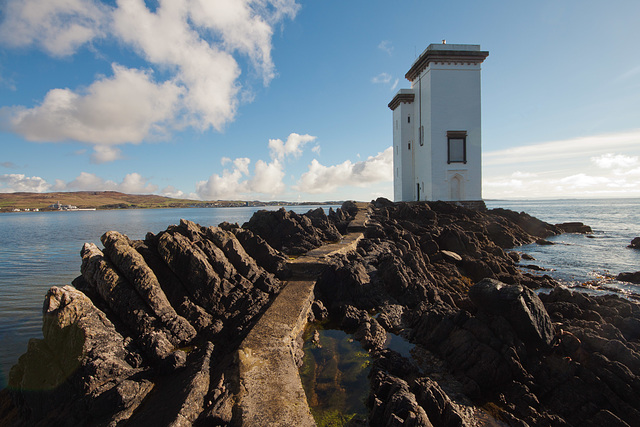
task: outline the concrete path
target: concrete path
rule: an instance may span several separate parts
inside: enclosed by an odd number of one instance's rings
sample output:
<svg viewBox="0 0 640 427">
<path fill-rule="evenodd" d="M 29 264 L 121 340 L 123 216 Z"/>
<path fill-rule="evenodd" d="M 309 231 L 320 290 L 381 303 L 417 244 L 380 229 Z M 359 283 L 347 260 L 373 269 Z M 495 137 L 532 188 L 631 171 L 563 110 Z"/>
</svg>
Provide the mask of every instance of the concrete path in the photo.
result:
<svg viewBox="0 0 640 427">
<path fill-rule="evenodd" d="M 354 220 L 349 224 L 348 233 L 340 242 L 322 246 L 289 262 L 294 275 L 289 281 L 240 346 L 238 354 L 240 382 L 239 406 L 243 426 L 290 426 L 303 427 L 316 425 L 309 409 L 293 354 L 294 342 L 305 326 L 314 296 L 314 288 L 316 280 L 328 263 L 328 258 L 332 255 L 353 251 L 362 237 L 369 210 L 369 203 L 357 203 L 359 210 Z"/>
</svg>

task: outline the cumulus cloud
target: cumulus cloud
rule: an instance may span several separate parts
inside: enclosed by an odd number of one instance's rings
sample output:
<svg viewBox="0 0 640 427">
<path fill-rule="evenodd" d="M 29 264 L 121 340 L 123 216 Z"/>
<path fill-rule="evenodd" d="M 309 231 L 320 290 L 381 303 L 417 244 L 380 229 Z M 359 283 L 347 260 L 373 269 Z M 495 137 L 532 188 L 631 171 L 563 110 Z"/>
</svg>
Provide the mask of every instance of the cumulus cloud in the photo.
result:
<svg viewBox="0 0 640 427">
<path fill-rule="evenodd" d="M 243 171 L 236 167 L 232 170 L 225 169 L 222 174 L 212 174 L 207 181 L 200 181 L 196 183 L 196 192 L 200 198 L 208 200 L 225 199 L 240 199 L 242 194 L 247 192 L 246 180 L 241 182 L 244 176 Z"/>
<path fill-rule="evenodd" d="M 11 47 L 36 46 L 55 56 L 70 56 L 82 46 L 94 40 L 119 40 L 125 48 L 131 48 L 148 63 L 149 69 L 143 70 L 114 63 L 112 77 L 102 76 L 85 90 L 51 89 L 40 105 L 32 108 L 20 106 L 2 110 L 3 120 L 11 130 L 33 141 L 54 141 L 75 140 L 103 146 L 141 141 L 186 126 L 204 130 L 212 128 L 220 130 L 235 117 L 239 102 L 252 97 L 240 78 L 242 71 L 236 57 L 247 58 L 253 69 L 265 86 L 277 75 L 271 55 L 273 28 L 287 18 L 294 18 L 300 6 L 293 0 L 161 0 L 153 11 L 141 0 L 117 0 L 115 5 L 89 0 L 7 0 L 3 9 L 5 19 L 0 24 L 0 42 Z M 168 77 L 163 80 L 155 78 L 151 68 L 161 69 Z"/>
<path fill-rule="evenodd" d="M 171 82 L 157 84 L 152 81 L 150 72 L 126 68 L 113 63 L 113 77 L 109 78 L 103 77 L 92 84 L 84 91 L 77 93 L 67 89 L 54 89 L 49 91 L 40 105 L 29 109 L 19 107 L 13 108 L 10 120 L 11 129 L 31 141 L 60 141 L 71 140 L 87 142 L 100 145 L 96 150 L 96 159 L 109 157 L 105 150 L 108 145 L 140 142 L 151 134 L 162 134 L 165 130 L 163 124 L 172 118 L 182 89 Z M 111 148 L 111 160 L 115 159 Z"/>
<path fill-rule="evenodd" d="M 270 162 L 258 160 L 255 164 L 252 176 L 249 169 L 250 158 L 238 158 L 234 160 L 224 157 L 220 160 L 223 166 L 232 164 L 231 168 L 224 169 L 221 174 L 212 174 L 207 181 L 199 181 L 196 185 L 196 192 L 200 198 L 213 200 L 218 199 L 237 199 L 259 195 L 264 195 L 272 197 L 281 194 L 287 189 L 283 181 L 285 176 L 284 165 L 286 159 L 290 157 L 296 158 L 300 156 L 305 145 L 316 140 L 316 137 L 306 134 L 302 135 L 292 132 L 285 141 L 278 139 L 270 139 L 268 143 L 271 158 Z"/>
<path fill-rule="evenodd" d="M 279 139 L 269 139 L 269 147 L 272 158 L 282 160 L 287 156 L 299 157 L 305 144 L 314 141 L 317 137 L 306 134 L 304 135 L 300 135 L 296 133 L 291 133 L 285 142 Z"/>
<path fill-rule="evenodd" d="M 312 160 L 307 172 L 302 175 L 295 188 L 300 191 L 314 194 L 331 192 L 339 187 L 346 186 L 356 186 L 360 187 L 372 184 L 378 182 L 387 182 L 393 180 L 393 148 L 390 147 L 375 156 L 370 156 L 366 160 L 354 163 L 348 160 L 340 164 L 331 166 L 325 166 L 319 163 L 316 159 Z"/>
<path fill-rule="evenodd" d="M 280 194 L 284 191 L 285 187 L 283 180 L 285 174 L 281 164 L 278 160 L 268 163 L 259 159 L 256 163 L 254 177 L 248 182 L 250 191 L 257 193 L 266 194 L 272 196 Z"/>
<path fill-rule="evenodd" d="M 177 198 L 183 198 L 185 195 L 185 193 L 171 185 L 168 186 L 161 190 L 161 195 L 166 197 Z"/>
<path fill-rule="evenodd" d="M 51 55 L 60 57 L 71 55 L 81 46 L 97 37 L 104 36 L 109 19 L 108 14 L 109 8 L 100 2 L 88 0 L 7 0 L 2 7 L 2 11 L 7 19 L 0 25 L 0 38 L 3 44 L 12 47 L 25 47 L 36 45 Z"/>
<path fill-rule="evenodd" d="M 31 192 L 40 193 L 48 191 L 52 186 L 43 179 L 43 178 L 36 176 L 29 177 L 23 174 L 5 174 L 0 176 L 0 193 L 27 192 Z"/>
</svg>

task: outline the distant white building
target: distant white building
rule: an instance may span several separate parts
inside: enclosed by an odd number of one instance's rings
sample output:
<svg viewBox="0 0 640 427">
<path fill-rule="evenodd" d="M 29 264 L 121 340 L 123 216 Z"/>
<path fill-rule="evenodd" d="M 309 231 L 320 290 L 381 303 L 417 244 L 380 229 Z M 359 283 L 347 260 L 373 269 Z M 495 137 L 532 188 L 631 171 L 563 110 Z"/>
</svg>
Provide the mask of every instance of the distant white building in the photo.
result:
<svg viewBox="0 0 640 427">
<path fill-rule="evenodd" d="M 400 89 L 388 106 L 393 112 L 394 184 L 394 201 L 436 200 L 473 202 L 482 200 L 481 185 L 481 64 L 490 53 L 480 50 L 480 45 L 442 44 L 430 44 L 404 76 L 411 82 L 411 89 Z"/>
</svg>

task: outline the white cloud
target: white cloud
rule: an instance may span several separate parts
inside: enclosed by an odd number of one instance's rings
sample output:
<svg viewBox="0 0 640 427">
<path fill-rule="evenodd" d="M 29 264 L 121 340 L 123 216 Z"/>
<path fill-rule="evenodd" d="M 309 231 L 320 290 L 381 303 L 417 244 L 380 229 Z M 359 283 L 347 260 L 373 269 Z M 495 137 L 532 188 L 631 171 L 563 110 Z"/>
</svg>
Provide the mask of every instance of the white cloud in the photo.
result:
<svg viewBox="0 0 640 427">
<path fill-rule="evenodd" d="M 276 76 L 275 67 L 271 55 L 273 28 L 287 18 L 294 18 L 299 8 L 294 0 L 182 0 L 160 1 L 156 9 L 151 11 L 143 0 L 118 0 L 114 6 L 91 0 L 8 0 L 3 10 L 5 18 L 0 27 L 0 43 L 12 47 L 37 45 L 53 56 L 71 55 L 85 44 L 99 37 L 105 40 L 116 37 L 125 48 L 132 48 L 152 67 L 160 69 L 169 76 L 163 81 L 153 81 L 153 71 L 144 71 L 114 64 L 112 77 L 101 77 L 85 90 L 51 89 L 40 105 L 32 108 L 21 107 L 5 108 L 1 114 L 11 130 L 33 141 L 54 141 L 75 140 L 103 146 L 137 142 L 187 126 L 203 130 L 212 128 L 220 130 L 235 117 L 239 102 L 253 98 L 250 91 L 239 79 L 242 71 L 235 56 L 246 57 L 265 86 Z"/>
<path fill-rule="evenodd" d="M 5 168 L 12 169 L 17 168 L 17 166 L 15 163 L 8 161 L 4 162 L 2 162 L 1 161 L 0 166 Z"/>
<path fill-rule="evenodd" d="M 302 135 L 295 133 L 291 133 L 288 137 L 286 143 L 279 139 L 269 139 L 269 147 L 272 158 L 282 160 L 287 156 L 299 157 L 305 144 L 312 142 L 317 138 L 308 134 Z"/>
<path fill-rule="evenodd" d="M 23 174 L 5 174 L 0 176 L 0 193 L 27 192 L 31 192 L 40 193 L 48 191 L 51 187 L 43 178 L 36 176 L 29 177 Z"/>
<path fill-rule="evenodd" d="M 483 153 L 483 196 L 487 198 L 522 198 L 613 197 L 640 197 L 640 129 L 612 134 L 604 134 L 543 143 Z"/>
<path fill-rule="evenodd" d="M 331 166 L 325 166 L 321 164 L 315 159 L 311 163 L 307 172 L 302 175 L 295 188 L 300 191 L 314 194 L 321 193 L 327 193 L 332 191 L 339 187 L 346 186 L 356 186 L 361 187 L 374 183 L 391 181 L 393 178 L 393 148 L 390 147 L 375 156 L 370 156 L 367 160 L 354 163 L 348 160 L 340 164 Z"/>
<path fill-rule="evenodd" d="M 74 179 L 68 182 L 56 178 L 54 185 L 49 183 L 43 178 L 36 176 L 29 177 L 23 174 L 8 174 L 0 175 L 0 193 L 25 192 L 33 192 L 40 193 L 48 191 L 118 191 L 131 194 L 145 194 L 157 192 L 158 187 L 150 182 L 150 180 L 135 172 L 127 174 L 120 183 L 110 180 L 106 180 L 92 173 L 83 172 Z"/>
<path fill-rule="evenodd" d="M 393 91 L 396 89 L 399 83 L 399 79 L 396 79 L 393 84 L 390 90 Z"/>
<path fill-rule="evenodd" d="M 378 46 L 379 49 L 389 54 L 390 55 L 392 55 L 394 48 L 391 42 L 387 40 L 383 40 Z"/>
<path fill-rule="evenodd" d="M 79 47 L 95 38 L 104 36 L 108 22 L 108 16 L 109 8 L 100 2 L 87 0 L 7 0 L 2 8 L 4 14 L 6 18 L 0 26 L 0 37 L 1 43 L 11 47 L 25 47 L 33 45 L 37 45 L 53 56 L 67 56 L 73 54 Z"/>
<path fill-rule="evenodd" d="M 600 156 L 590 158 L 590 160 L 597 166 L 604 169 L 618 168 L 627 169 L 634 166 L 638 165 L 639 156 L 629 156 L 621 154 L 606 153 Z"/>
<path fill-rule="evenodd" d="M 81 191 L 117 191 L 132 194 L 143 194 L 154 193 L 158 188 L 156 185 L 149 183 L 149 179 L 143 177 L 137 173 L 128 173 L 119 184 L 111 180 L 106 180 L 92 173 L 82 172 L 78 177 L 67 183 L 60 180 L 56 180 L 55 189 L 59 191 L 66 191 L 70 190 Z"/>
<path fill-rule="evenodd" d="M 152 134 L 162 135 L 166 130 L 159 124 L 168 121 L 173 117 L 181 89 L 171 82 L 156 84 L 152 81 L 150 73 L 113 64 L 114 77 L 97 80 L 82 93 L 77 93 L 67 89 L 54 89 L 49 91 L 40 105 L 30 109 L 12 107 L 9 120 L 11 129 L 31 141 L 56 141 L 75 140 L 99 145 L 104 148 L 96 148 L 96 160 L 101 158 L 106 146 L 130 142 L 137 143 Z M 111 149 L 111 158 L 115 153 Z"/>
<path fill-rule="evenodd" d="M 116 147 L 97 145 L 94 148 L 94 152 L 91 156 L 91 162 L 96 164 L 100 164 L 109 162 L 117 160 L 122 158 L 121 150 Z"/>
<path fill-rule="evenodd" d="M 241 199 L 254 196 L 255 194 L 273 196 L 283 193 L 286 187 L 283 181 L 285 174 L 282 163 L 276 159 L 269 163 L 259 159 L 255 164 L 253 176 L 250 176 L 249 165 L 251 161 L 247 158 L 234 159 L 232 170 L 226 169 L 220 174 L 212 174 L 208 180 L 196 182 L 196 192 L 199 198 L 208 200 L 227 199 Z"/>
<path fill-rule="evenodd" d="M 242 174 L 247 175 L 249 174 L 249 166 L 250 162 L 251 162 L 249 158 L 238 158 L 233 161 L 233 163 L 234 167 L 242 173 Z"/>
<path fill-rule="evenodd" d="M 131 173 L 126 175 L 122 182 L 118 186 L 118 191 L 131 194 L 144 193 L 152 193 L 158 190 L 158 186 L 148 183 L 148 179 L 143 177 L 137 173 Z"/>
<path fill-rule="evenodd" d="M 371 80 L 372 83 L 379 84 L 387 84 L 391 82 L 391 80 L 392 76 L 387 73 L 383 72 L 378 75 L 373 77 Z"/>
<path fill-rule="evenodd" d="M 501 150 L 491 151 L 483 153 L 483 166 L 507 165 L 529 163 L 544 163 L 553 162 L 580 157 L 601 155 L 610 152 L 640 147 L 640 130 L 610 134 L 606 134 L 540 143 Z"/>
<path fill-rule="evenodd" d="M 272 197 L 283 193 L 286 189 L 284 181 L 285 174 L 284 167 L 284 160 L 288 157 L 296 158 L 300 156 L 305 145 L 316 140 L 315 136 L 304 134 L 291 133 L 287 138 L 286 142 L 279 139 L 269 139 L 268 145 L 272 162 L 261 160 L 256 161 L 252 176 L 249 169 L 250 158 L 238 158 L 232 161 L 228 158 L 223 158 L 221 162 L 223 166 L 232 163 L 234 168 L 223 170 L 222 174 L 212 174 L 208 180 L 196 182 L 196 192 L 201 199 L 238 199 L 264 195 Z"/>
<path fill-rule="evenodd" d="M 259 193 L 274 196 L 282 193 L 285 189 L 285 185 L 283 181 L 285 174 L 282 165 L 278 160 L 268 163 L 261 160 L 257 160 L 254 175 L 254 177 L 248 183 L 250 192 Z"/>
<path fill-rule="evenodd" d="M 213 173 L 207 181 L 200 181 L 196 183 L 196 192 L 199 197 L 206 200 L 227 199 L 240 199 L 242 194 L 246 193 L 246 181 L 241 181 L 243 174 L 238 168 L 231 171 L 225 169 L 221 175 Z"/>
<path fill-rule="evenodd" d="M 178 189 L 177 189 L 173 186 L 170 185 L 161 190 L 161 195 L 166 197 L 177 198 L 182 198 L 185 196 L 184 192 Z"/>
</svg>

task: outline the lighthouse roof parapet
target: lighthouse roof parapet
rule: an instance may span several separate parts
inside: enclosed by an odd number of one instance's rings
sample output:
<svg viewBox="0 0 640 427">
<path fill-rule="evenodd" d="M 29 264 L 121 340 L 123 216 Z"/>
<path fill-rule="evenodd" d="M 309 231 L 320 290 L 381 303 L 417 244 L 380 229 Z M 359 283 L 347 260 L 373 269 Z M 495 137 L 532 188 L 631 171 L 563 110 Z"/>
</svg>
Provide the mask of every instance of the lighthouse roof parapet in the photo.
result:
<svg viewBox="0 0 640 427">
<path fill-rule="evenodd" d="M 413 64 L 409 71 L 404 76 L 410 81 L 414 81 L 424 69 L 428 67 L 430 63 L 434 62 L 465 63 L 477 64 L 482 63 L 489 54 L 489 51 L 480 51 L 480 45 L 448 44 L 430 44 L 427 48 Z"/>
<path fill-rule="evenodd" d="M 415 92 L 411 89 L 400 89 L 396 94 L 392 100 L 388 105 L 391 110 L 395 110 L 401 103 L 412 103 L 415 98 Z"/>
</svg>

